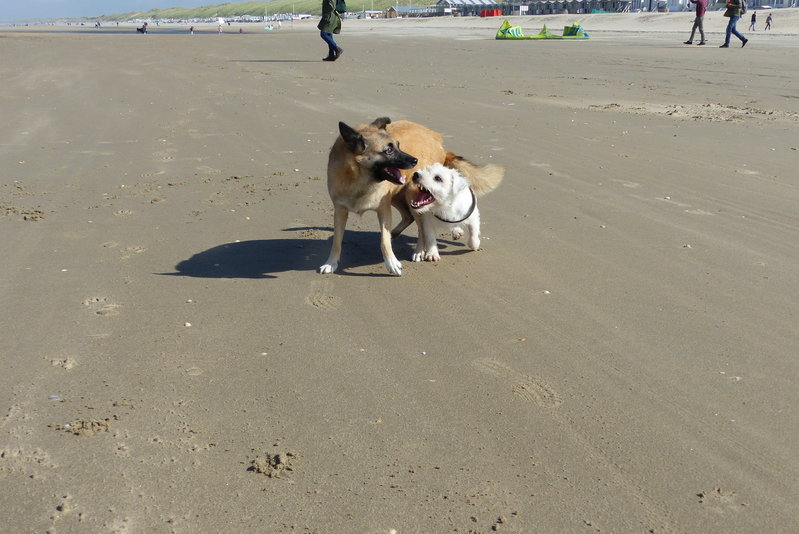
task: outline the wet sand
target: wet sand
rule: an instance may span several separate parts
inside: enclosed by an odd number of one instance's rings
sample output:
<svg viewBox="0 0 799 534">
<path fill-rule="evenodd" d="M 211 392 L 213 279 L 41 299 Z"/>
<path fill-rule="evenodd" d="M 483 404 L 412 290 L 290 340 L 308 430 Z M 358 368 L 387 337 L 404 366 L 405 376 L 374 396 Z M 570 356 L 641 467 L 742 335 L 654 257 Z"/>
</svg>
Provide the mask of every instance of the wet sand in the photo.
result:
<svg viewBox="0 0 799 534">
<path fill-rule="evenodd" d="M 512 18 L 529 34 L 581 20 L 591 40 L 502 42 L 492 39 L 501 20 L 344 21 L 342 60 L 328 64 L 313 20 L 266 33 L 253 26 L 221 35 L 0 32 L 1 117 L 0 235 L 6 252 L 0 256 L 0 362 L 0 500 L 5 528 L 15 532 L 318 532 L 322 533 L 557 532 L 790 532 L 799 530 L 797 336 L 799 269 L 799 131 L 798 10 L 774 10 L 775 32 L 750 32 L 746 49 L 719 50 L 725 19 L 708 14 L 709 46 L 686 46 L 691 14 Z M 444 237 L 440 263 L 411 263 L 415 226 L 394 243 L 403 277 L 388 276 L 381 261 L 375 215 L 351 216 L 339 273 L 320 276 L 332 236 L 332 211 L 325 184 L 326 157 L 340 121 L 355 125 L 380 116 L 414 120 L 445 134 L 447 148 L 474 161 L 506 166 L 505 182 L 480 202 L 484 241 L 478 253 Z"/>
</svg>

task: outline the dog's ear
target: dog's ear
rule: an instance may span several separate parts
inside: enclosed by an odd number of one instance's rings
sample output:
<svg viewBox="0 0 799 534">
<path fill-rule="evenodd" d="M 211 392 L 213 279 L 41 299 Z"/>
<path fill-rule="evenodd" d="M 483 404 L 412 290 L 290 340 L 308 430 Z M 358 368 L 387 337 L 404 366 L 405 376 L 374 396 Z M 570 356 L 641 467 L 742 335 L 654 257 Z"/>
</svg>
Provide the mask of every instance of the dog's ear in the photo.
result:
<svg viewBox="0 0 799 534">
<path fill-rule="evenodd" d="M 454 193 L 458 194 L 459 193 L 470 186 L 470 182 L 458 172 L 455 170 L 451 170 L 453 181 L 453 187 Z"/>
<path fill-rule="evenodd" d="M 357 154 L 363 152 L 366 146 L 362 135 L 349 126 L 342 122 L 339 122 L 339 131 L 346 145 L 350 151 Z"/>
<path fill-rule="evenodd" d="M 391 123 L 391 119 L 387 117 L 382 117 L 375 119 L 372 123 L 372 125 L 380 129 L 384 129 L 385 130 L 387 125 Z"/>
</svg>

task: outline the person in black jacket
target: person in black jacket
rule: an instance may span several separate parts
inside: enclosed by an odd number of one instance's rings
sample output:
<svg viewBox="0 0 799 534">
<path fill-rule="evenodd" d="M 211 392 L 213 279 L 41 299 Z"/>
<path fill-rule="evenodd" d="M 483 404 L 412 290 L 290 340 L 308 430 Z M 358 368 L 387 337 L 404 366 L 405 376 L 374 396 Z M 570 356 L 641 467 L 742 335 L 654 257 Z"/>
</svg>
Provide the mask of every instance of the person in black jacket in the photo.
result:
<svg viewBox="0 0 799 534">
<path fill-rule="evenodd" d="M 333 34 L 339 34 L 341 30 L 342 24 L 341 18 L 335 7 L 335 0 L 322 0 L 322 17 L 317 27 L 320 31 L 321 38 L 327 43 L 329 49 L 329 53 L 327 57 L 323 58 L 323 61 L 335 61 L 340 57 L 343 52 L 342 48 L 338 46 L 333 37 Z"/>
</svg>

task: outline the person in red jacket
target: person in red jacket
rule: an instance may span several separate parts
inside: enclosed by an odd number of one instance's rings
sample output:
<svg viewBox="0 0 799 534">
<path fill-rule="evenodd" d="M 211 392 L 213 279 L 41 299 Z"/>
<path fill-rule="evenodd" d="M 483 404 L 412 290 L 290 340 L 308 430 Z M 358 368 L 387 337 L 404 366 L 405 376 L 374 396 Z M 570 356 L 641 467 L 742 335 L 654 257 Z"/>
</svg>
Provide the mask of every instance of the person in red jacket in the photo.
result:
<svg viewBox="0 0 799 534">
<path fill-rule="evenodd" d="M 696 4 L 696 15 L 692 29 L 690 38 L 683 44 L 693 44 L 693 40 L 696 30 L 698 29 L 700 34 L 701 40 L 698 45 L 706 45 L 704 30 L 703 32 L 703 20 L 706 10 L 707 4 L 707 0 L 690 0 L 691 3 Z"/>
</svg>

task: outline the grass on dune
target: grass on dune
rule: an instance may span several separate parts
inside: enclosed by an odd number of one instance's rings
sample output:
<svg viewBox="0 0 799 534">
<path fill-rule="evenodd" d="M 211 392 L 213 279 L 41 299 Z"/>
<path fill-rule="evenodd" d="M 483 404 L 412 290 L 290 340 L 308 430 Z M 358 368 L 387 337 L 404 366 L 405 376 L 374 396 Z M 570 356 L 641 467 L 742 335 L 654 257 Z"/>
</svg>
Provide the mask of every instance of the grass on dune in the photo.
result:
<svg viewBox="0 0 799 534">
<path fill-rule="evenodd" d="M 156 19 L 178 19 L 211 18 L 222 17 L 227 18 L 242 15 L 251 15 L 258 16 L 291 13 L 304 13 L 314 15 L 321 15 L 321 0 L 273 0 L 269 1 L 256 1 L 229 3 L 191 8 L 176 8 L 157 9 L 144 12 L 133 12 L 121 14 L 105 15 L 101 18 L 107 20 L 122 21 L 126 20 L 151 18 Z M 397 0 L 348 0 L 348 11 L 353 12 L 364 10 L 385 10 L 394 5 L 398 5 Z"/>
</svg>

